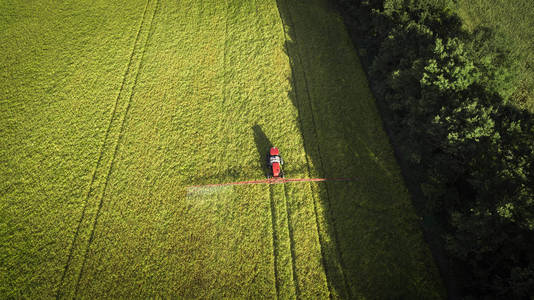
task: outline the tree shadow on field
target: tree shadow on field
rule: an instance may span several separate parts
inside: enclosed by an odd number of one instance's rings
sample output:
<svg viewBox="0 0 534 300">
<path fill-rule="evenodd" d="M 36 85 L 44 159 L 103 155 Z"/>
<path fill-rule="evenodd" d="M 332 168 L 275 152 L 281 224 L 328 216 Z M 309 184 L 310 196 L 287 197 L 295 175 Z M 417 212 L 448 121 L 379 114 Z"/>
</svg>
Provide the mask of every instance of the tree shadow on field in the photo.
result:
<svg viewBox="0 0 534 300">
<path fill-rule="evenodd" d="M 257 148 L 258 154 L 259 155 L 258 160 L 264 171 L 265 178 L 269 175 L 269 171 L 267 167 L 266 166 L 266 155 L 268 151 L 273 145 L 260 126 L 256 124 L 252 127 L 254 134 L 254 140 Z"/>
<path fill-rule="evenodd" d="M 423 241 L 418 222 L 395 161 L 365 76 L 349 40 L 342 21 L 324 1 L 277 0 L 278 9 L 284 26 L 285 50 L 291 65 L 291 89 L 289 96 L 299 115 L 299 125 L 308 159 L 308 176 L 313 177 L 333 178 L 340 177 L 357 179 L 349 182 L 332 181 L 311 185 L 317 198 L 309 201 L 315 201 L 323 268 L 326 274 L 329 292 L 333 298 L 442 298 L 444 293 L 429 253 Z M 268 143 L 260 127 L 255 137 L 259 152 L 264 153 Z"/>
</svg>

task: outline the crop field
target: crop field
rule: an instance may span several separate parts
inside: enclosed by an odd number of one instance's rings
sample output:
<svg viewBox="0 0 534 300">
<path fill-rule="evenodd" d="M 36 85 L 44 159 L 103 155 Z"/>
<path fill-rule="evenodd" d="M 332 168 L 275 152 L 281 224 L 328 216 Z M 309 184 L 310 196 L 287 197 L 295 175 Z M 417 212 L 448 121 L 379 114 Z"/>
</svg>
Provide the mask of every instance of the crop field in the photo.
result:
<svg viewBox="0 0 534 300">
<path fill-rule="evenodd" d="M 0 298 L 109 298 L 183 297 L 218 298 L 375 298 L 440 299 L 446 295 L 423 235 L 379 116 L 363 70 L 339 16 L 322 0 L 191 1 L 134 0 L 130 1 L 8 1 L 0 1 L 0 138 Z M 270 145 L 278 145 L 286 163 L 284 168 L 287 178 L 348 177 L 354 181 L 201 187 L 190 186 L 265 178 L 264 157 Z"/>
<path fill-rule="evenodd" d="M 500 44 L 506 45 L 511 54 L 517 61 L 520 74 L 520 85 L 513 98 L 518 106 L 534 112 L 534 6 L 532 0 L 518 0 L 514 1 L 496 0 L 461 0 L 457 2 L 457 10 L 467 30 L 473 30 L 478 27 L 487 27 L 494 31 Z"/>
</svg>

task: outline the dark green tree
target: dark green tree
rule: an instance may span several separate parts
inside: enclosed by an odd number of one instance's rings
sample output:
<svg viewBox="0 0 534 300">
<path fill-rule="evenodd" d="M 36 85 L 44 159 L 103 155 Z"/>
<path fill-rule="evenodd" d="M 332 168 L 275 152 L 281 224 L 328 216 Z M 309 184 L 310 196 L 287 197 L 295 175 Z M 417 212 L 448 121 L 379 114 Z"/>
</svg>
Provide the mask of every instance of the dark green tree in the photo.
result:
<svg viewBox="0 0 534 300">
<path fill-rule="evenodd" d="M 345 17 L 359 46 L 368 70 L 371 85 L 380 105 L 388 133 L 404 166 L 420 172 L 415 178 L 426 201 L 426 210 L 440 217 L 447 232 L 446 244 L 465 297 L 520 299 L 534 294 L 534 146 L 534 117 L 530 113 L 507 106 L 508 100 L 517 86 L 517 68 L 510 51 L 498 44 L 492 32 L 482 27 L 471 33 L 462 31 L 460 19 L 452 12 L 452 1 L 416 0 L 350 1 L 339 1 L 346 9 Z"/>
</svg>

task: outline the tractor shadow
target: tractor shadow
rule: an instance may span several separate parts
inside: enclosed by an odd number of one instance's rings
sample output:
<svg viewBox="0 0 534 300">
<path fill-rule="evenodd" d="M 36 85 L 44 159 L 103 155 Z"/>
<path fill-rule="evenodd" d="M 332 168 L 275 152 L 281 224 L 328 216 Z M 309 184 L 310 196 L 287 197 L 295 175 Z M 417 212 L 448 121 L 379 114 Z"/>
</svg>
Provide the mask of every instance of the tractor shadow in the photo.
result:
<svg viewBox="0 0 534 300">
<path fill-rule="evenodd" d="M 269 150 L 273 145 L 260 126 L 256 124 L 252 127 L 254 136 L 254 140 L 257 148 L 258 156 L 258 161 L 264 173 L 265 177 L 269 176 L 269 171 L 266 164 L 266 156 Z"/>
<path fill-rule="evenodd" d="M 249 166 L 239 166 L 227 167 L 222 171 L 209 173 L 193 174 L 190 176 L 190 180 L 197 185 L 216 183 L 222 183 L 220 178 L 224 178 L 228 181 L 250 180 L 250 178 L 259 179 L 265 179 L 270 173 L 266 163 L 267 154 L 269 150 L 273 145 L 273 144 L 262 129 L 261 126 L 256 124 L 257 125 L 252 126 L 253 134 L 257 150 L 257 162 L 262 169 L 263 177 L 259 178 L 249 176 L 245 176 L 242 174 L 255 174 L 257 171 L 257 165 Z"/>
<path fill-rule="evenodd" d="M 340 177 L 357 179 L 350 182 L 337 182 L 315 183 L 311 185 L 318 198 L 312 200 L 318 208 L 316 212 L 323 267 L 329 291 L 333 298 L 384 298 L 388 299 L 411 298 L 427 298 L 443 294 L 439 279 L 427 248 L 422 239 L 418 221 L 406 190 L 372 95 L 365 74 L 355 53 L 347 50 L 351 45 L 343 23 L 331 7 L 321 1 L 302 2 L 291 0 L 277 0 L 278 9 L 284 26 L 285 48 L 291 68 L 291 90 L 288 95 L 298 112 L 299 124 L 305 151 L 308 157 L 308 172 L 311 177 L 335 178 Z M 259 126 L 254 126 L 255 139 L 262 164 L 270 143 Z"/>
</svg>

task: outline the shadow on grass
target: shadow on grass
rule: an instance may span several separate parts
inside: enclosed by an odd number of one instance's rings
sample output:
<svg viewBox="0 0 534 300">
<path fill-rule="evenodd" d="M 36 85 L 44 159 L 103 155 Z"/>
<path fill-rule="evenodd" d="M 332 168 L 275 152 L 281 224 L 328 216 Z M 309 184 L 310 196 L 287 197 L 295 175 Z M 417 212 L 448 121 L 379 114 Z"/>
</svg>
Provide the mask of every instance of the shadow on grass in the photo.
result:
<svg viewBox="0 0 534 300">
<path fill-rule="evenodd" d="M 265 177 L 269 176 L 269 171 L 266 165 L 266 156 L 269 150 L 273 145 L 262 129 L 259 125 L 255 125 L 252 127 L 254 134 L 254 140 L 257 148 L 258 154 L 258 160 L 264 172 Z"/>
<path fill-rule="evenodd" d="M 241 181 L 266 179 L 270 172 L 266 164 L 267 154 L 270 148 L 274 146 L 261 127 L 257 124 L 252 127 L 254 139 L 256 145 L 258 158 L 257 162 L 263 171 L 263 177 L 257 178 L 248 176 L 245 174 L 254 174 L 257 169 L 257 165 L 245 167 L 240 166 L 228 167 L 222 171 L 207 173 L 195 174 L 190 177 L 190 181 L 192 185 L 226 183 L 221 181 L 221 178 L 225 178 L 229 181 Z M 293 165 L 289 168 L 290 173 L 297 173 L 302 171 L 307 166 L 299 165 Z"/>
<path fill-rule="evenodd" d="M 278 9 L 284 26 L 286 52 L 289 58 L 292 70 L 291 79 L 292 89 L 289 96 L 299 115 L 299 124 L 308 161 L 308 176 L 313 177 L 342 177 L 359 178 L 354 182 L 330 182 L 312 185 L 319 197 L 313 200 L 316 210 L 323 264 L 331 298 L 442 298 L 444 294 L 441 282 L 419 229 L 419 221 L 414 212 L 391 149 L 366 79 L 341 21 L 325 1 L 316 0 L 303 3 L 291 0 L 277 0 Z M 266 142 L 260 133 L 255 142 L 263 148 Z"/>
</svg>

